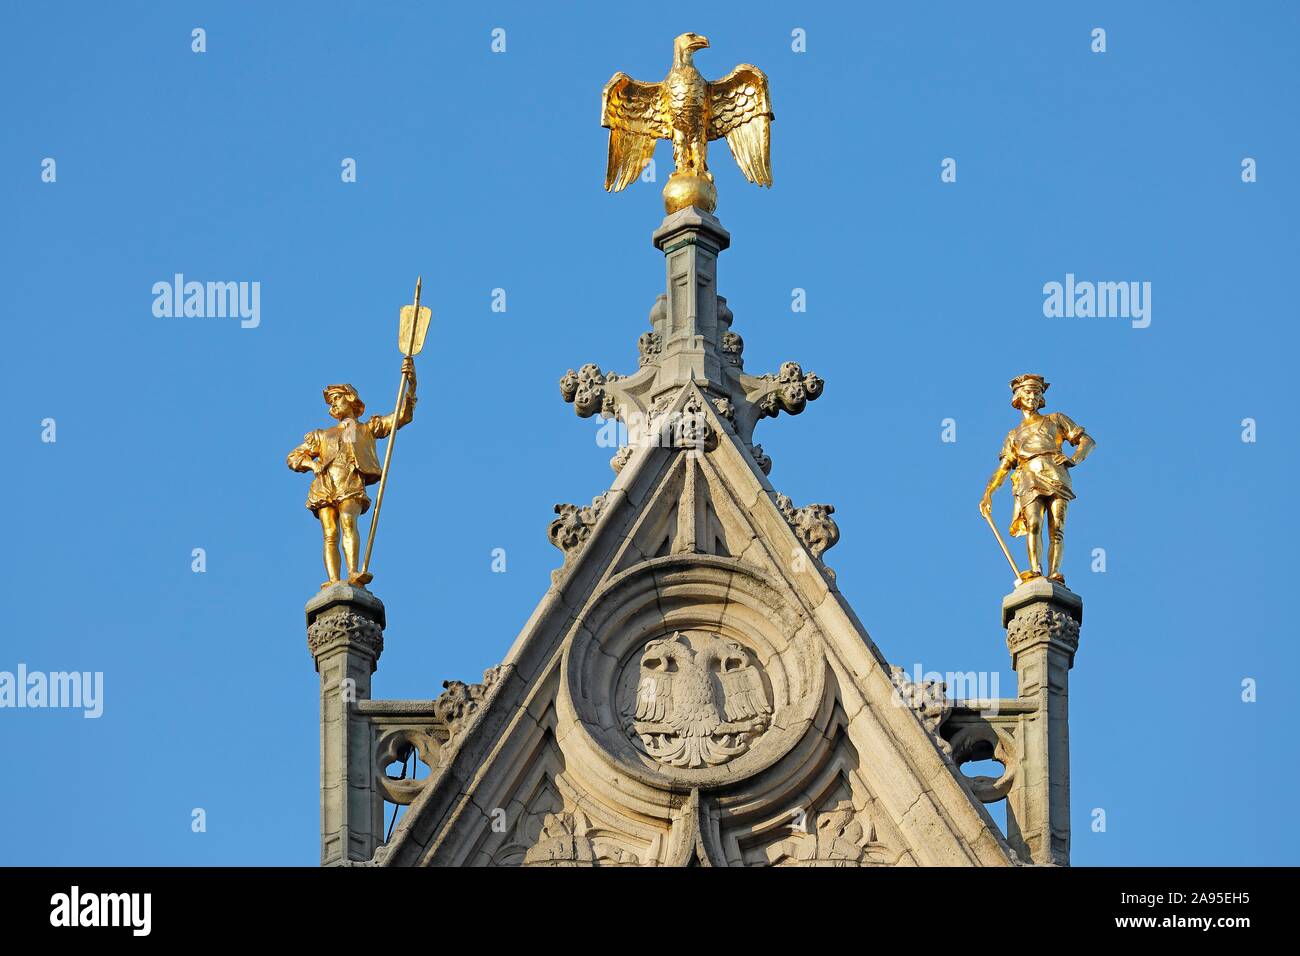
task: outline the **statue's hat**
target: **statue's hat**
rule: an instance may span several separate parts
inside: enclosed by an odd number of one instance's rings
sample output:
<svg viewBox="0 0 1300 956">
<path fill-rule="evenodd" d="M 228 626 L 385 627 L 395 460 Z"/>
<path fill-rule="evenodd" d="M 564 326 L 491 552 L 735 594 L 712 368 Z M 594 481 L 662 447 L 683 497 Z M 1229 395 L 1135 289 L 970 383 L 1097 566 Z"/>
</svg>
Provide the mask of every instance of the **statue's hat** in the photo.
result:
<svg viewBox="0 0 1300 956">
<path fill-rule="evenodd" d="M 343 395 L 347 397 L 354 408 L 356 418 L 360 418 L 365 412 L 365 405 L 355 388 L 349 384 L 333 384 L 324 388 L 323 393 L 326 402 L 331 404 L 336 396 Z"/>
<path fill-rule="evenodd" d="M 1027 373 L 1018 376 L 1010 381 L 1010 387 L 1013 392 L 1012 406 L 1018 408 L 1020 407 L 1018 398 L 1014 397 L 1014 393 L 1022 386 L 1028 384 L 1037 384 L 1042 392 L 1045 393 L 1051 385 L 1040 375 L 1031 373 Z"/>
</svg>

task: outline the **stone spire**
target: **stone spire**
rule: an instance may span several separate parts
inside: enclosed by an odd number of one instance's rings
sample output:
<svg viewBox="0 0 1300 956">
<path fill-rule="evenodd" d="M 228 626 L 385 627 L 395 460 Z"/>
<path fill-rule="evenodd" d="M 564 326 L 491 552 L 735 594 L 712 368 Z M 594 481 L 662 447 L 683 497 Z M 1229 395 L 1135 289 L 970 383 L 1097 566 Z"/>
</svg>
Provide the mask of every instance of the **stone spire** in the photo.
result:
<svg viewBox="0 0 1300 956">
<path fill-rule="evenodd" d="M 729 422 L 766 474 L 771 462 L 751 440 L 757 420 L 781 413 L 797 414 L 823 393 L 823 381 L 794 362 L 783 363 L 778 372 L 755 376 L 743 372 L 743 339 L 731 329 L 733 316 L 717 286 L 717 257 L 730 245 L 730 235 L 714 215 L 691 206 L 667 216 L 653 235 L 654 246 L 665 254 L 667 291 L 659 296 L 650 312 L 651 329 L 638 339 L 640 370 L 626 377 L 591 364 L 567 372 L 559 382 L 563 399 L 573 404 L 579 417 L 616 417 L 627 426 L 630 447 L 654 445 L 662 427 L 661 416 L 684 385 L 693 381 L 708 397 L 719 414 Z M 622 453 L 612 463 L 618 472 L 628 457 Z"/>
</svg>

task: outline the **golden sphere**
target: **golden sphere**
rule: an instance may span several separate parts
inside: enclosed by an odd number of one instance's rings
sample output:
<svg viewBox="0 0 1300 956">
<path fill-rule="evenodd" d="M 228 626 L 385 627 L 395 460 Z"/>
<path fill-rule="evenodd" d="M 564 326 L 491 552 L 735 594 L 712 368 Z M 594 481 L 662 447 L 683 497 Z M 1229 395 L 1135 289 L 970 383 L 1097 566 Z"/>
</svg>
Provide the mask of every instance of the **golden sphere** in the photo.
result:
<svg viewBox="0 0 1300 956">
<path fill-rule="evenodd" d="M 664 205 L 668 214 L 693 206 L 710 213 L 716 209 L 717 197 L 716 189 L 710 178 L 689 172 L 673 171 L 663 191 Z"/>
</svg>

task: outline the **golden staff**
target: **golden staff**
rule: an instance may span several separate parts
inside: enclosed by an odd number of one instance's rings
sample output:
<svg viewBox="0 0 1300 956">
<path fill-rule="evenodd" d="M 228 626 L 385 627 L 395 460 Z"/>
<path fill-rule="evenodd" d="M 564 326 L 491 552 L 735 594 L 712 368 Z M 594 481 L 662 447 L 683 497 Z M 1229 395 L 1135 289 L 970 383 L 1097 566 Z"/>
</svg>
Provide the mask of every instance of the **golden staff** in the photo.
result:
<svg viewBox="0 0 1300 956">
<path fill-rule="evenodd" d="M 413 306 L 403 306 L 400 313 L 398 343 L 404 358 L 412 358 L 422 350 L 431 317 L 431 310 L 420 306 L 422 277 L 417 277 Z M 393 427 L 388 440 L 361 570 L 362 576 L 368 580 L 368 568 L 376 535 L 388 475 L 398 430 L 398 424 L 407 389 L 407 375 L 402 373 L 393 420 Z"/>
<path fill-rule="evenodd" d="M 984 516 L 998 543 L 1004 555 L 1015 573 L 1017 581 L 1023 580 L 1021 573 L 1004 541 L 1003 540 L 990 514 L 985 514 Z"/>
</svg>

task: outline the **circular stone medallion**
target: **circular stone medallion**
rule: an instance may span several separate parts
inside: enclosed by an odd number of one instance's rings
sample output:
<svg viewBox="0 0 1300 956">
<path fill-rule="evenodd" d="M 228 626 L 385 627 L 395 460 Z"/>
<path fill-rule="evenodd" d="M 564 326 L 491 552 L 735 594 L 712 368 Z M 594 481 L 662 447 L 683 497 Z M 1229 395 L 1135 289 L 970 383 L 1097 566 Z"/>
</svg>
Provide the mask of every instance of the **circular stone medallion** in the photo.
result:
<svg viewBox="0 0 1300 956">
<path fill-rule="evenodd" d="M 817 633 L 805 616 L 766 576 L 735 558 L 695 555 L 652 559 L 627 570 L 604 586 L 584 613 L 567 650 L 558 707 L 565 753 L 612 781 L 623 774 L 657 789 L 733 785 L 780 760 L 811 729 L 825 693 L 825 667 L 816 649 Z"/>
</svg>

